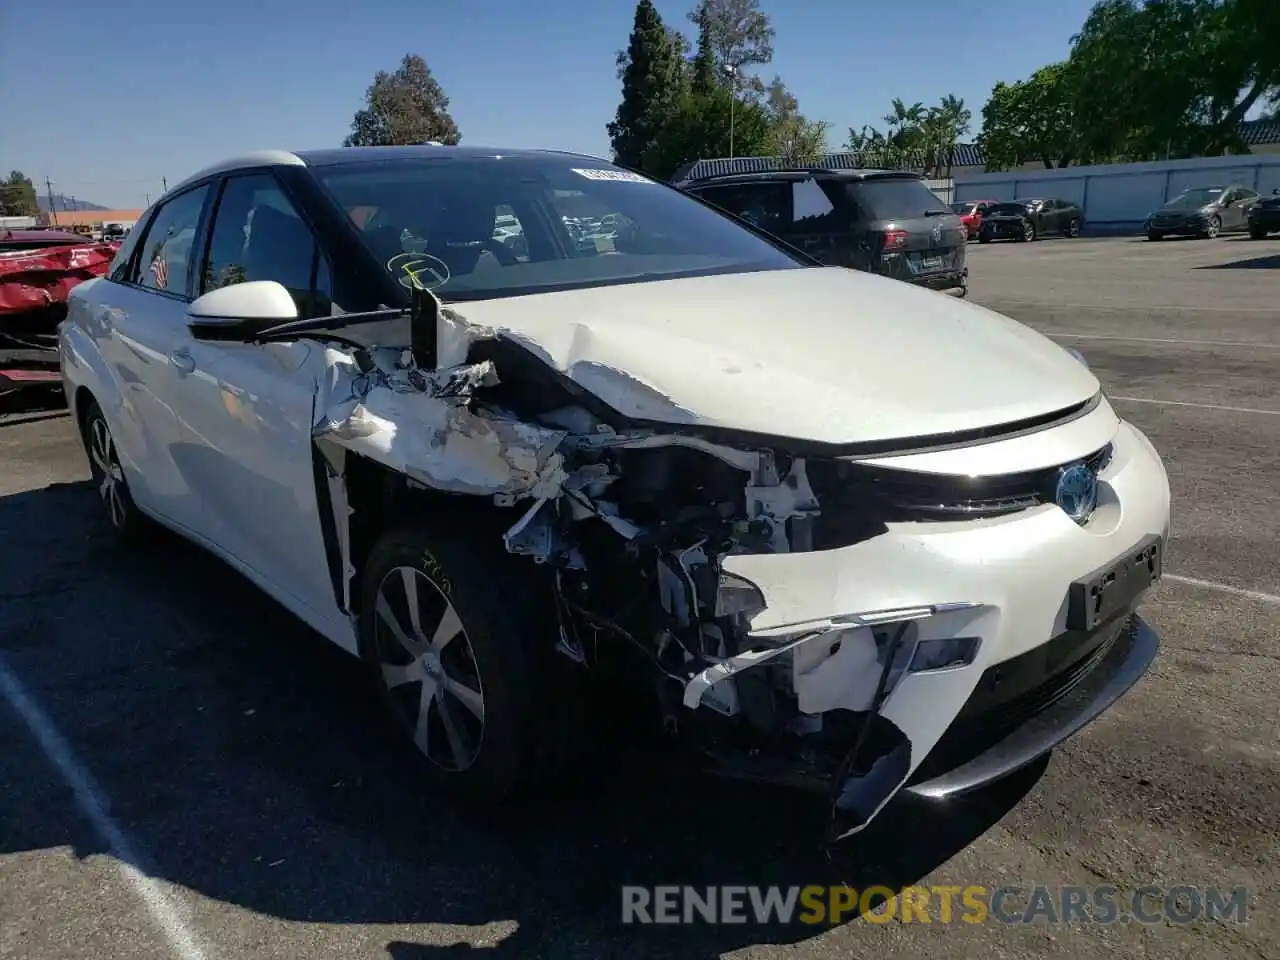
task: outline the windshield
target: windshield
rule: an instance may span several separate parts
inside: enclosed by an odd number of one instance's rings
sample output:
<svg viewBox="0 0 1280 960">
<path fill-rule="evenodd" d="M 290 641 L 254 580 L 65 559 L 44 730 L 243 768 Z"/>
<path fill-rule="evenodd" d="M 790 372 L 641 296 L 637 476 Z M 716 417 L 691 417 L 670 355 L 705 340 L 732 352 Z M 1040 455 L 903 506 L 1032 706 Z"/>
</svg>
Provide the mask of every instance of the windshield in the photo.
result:
<svg viewBox="0 0 1280 960">
<path fill-rule="evenodd" d="M 1180 210 L 1197 209 L 1218 199 L 1224 193 L 1224 188 L 1218 187 L 1188 189 L 1166 203 L 1163 209 Z"/>
<path fill-rule="evenodd" d="M 659 183 L 600 161 L 551 155 L 546 157 L 450 158 L 355 162 L 317 169 L 317 176 L 351 218 L 387 271 L 407 289 L 416 281 L 449 299 L 472 300 L 658 279 L 804 267 L 808 265 L 689 196 Z"/>
<path fill-rule="evenodd" d="M 946 213 L 950 212 L 949 206 L 930 191 L 923 181 L 912 178 L 874 178 L 851 182 L 846 186 L 855 203 L 867 212 L 872 219 L 883 220 L 905 219 Z"/>
<path fill-rule="evenodd" d="M 989 207 L 987 211 L 987 216 L 1019 216 L 1024 215 L 1027 211 L 1025 206 L 1021 203 L 1007 202 L 994 204 Z"/>
</svg>

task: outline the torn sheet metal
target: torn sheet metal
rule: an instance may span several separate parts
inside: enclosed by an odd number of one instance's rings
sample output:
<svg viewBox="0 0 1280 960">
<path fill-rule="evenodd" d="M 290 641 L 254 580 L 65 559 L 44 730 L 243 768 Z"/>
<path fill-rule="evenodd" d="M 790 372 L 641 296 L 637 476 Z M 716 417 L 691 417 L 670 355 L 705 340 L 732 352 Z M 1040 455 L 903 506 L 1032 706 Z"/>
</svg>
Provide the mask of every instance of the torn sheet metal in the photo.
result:
<svg viewBox="0 0 1280 960">
<path fill-rule="evenodd" d="M 327 366 L 313 436 L 374 460 L 433 489 L 464 494 L 546 498 L 557 495 L 566 476 L 558 448 L 566 432 L 473 411 L 467 405 L 475 388 L 497 383 L 497 374 L 491 362 L 425 371 L 417 368 L 406 350 L 376 349 L 368 352 L 369 361 L 363 370 L 349 351 L 331 347 L 326 349 Z"/>
</svg>

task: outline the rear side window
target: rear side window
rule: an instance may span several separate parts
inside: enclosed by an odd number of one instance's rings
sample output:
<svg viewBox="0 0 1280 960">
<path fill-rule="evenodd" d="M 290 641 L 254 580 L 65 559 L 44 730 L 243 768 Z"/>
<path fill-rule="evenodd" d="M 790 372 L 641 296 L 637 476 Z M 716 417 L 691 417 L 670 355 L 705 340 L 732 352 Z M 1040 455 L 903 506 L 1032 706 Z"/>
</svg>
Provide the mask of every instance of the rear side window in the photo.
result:
<svg viewBox="0 0 1280 960">
<path fill-rule="evenodd" d="M 912 218 L 950 212 L 948 205 L 936 196 L 922 180 L 903 178 L 866 179 L 847 184 L 846 188 L 853 199 L 872 219 L 884 220 Z"/>
<path fill-rule="evenodd" d="M 761 182 L 732 184 L 705 188 L 697 191 L 703 199 L 774 234 L 782 234 L 791 224 L 793 219 L 792 184 L 787 181 L 759 181 Z"/>
<path fill-rule="evenodd" d="M 173 198 L 159 208 L 144 238 L 133 281 L 145 288 L 184 297 L 188 296 L 188 281 L 191 271 L 191 255 L 201 215 L 209 189 L 207 184 Z"/>
</svg>

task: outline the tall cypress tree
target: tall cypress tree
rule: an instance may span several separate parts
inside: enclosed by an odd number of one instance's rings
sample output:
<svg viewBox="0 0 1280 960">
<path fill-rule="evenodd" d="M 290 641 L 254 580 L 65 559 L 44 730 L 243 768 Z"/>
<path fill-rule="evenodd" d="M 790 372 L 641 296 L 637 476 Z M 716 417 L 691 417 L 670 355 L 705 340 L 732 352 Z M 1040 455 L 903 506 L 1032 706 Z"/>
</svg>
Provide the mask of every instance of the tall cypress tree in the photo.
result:
<svg viewBox="0 0 1280 960">
<path fill-rule="evenodd" d="M 711 32 L 710 16 L 704 3 L 697 10 L 698 39 L 697 50 L 693 63 L 692 89 L 696 96 L 703 97 L 712 93 L 716 85 L 716 64 Z"/>
<path fill-rule="evenodd" d="M 683 63 L 672 45 L 663 21 L 650 0 L 638 0 L 633 29 L 626 52 L 619 57 L 622 68 L 622 98 L 614 120 L 607 125 L 616 162 L 643 169 L 647 156 L 652 157 L 659 146 L 662 135 L 677 106 L 681 90 Z"/>
</svg>

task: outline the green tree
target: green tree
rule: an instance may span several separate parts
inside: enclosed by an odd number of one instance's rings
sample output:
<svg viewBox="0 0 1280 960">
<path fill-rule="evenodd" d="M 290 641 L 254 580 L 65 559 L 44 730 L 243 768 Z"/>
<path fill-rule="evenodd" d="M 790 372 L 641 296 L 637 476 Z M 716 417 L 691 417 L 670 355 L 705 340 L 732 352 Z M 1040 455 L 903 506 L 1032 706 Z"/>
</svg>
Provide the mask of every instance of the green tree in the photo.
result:
<svg viewBox="0 0 1280 960">
<path fill-rule="evenodd" d="M 20 171 L 14 170 L 0 185 L 0 215 L 11 216 L 37 216 L 40 212 L 35 188 L 31 179 Z"/>
<path fill-rule="evenodd" d="M 938 105 L 929 108 L 921 125 L 921 137 L 926 156 L 931 164 L 935 175 L 951 176 L 955 146 L 961 136 L 968 132 L 973 114 L 966 106 L 963 99 L 951 95 L 943 96 Z"/>
<path fill-rule="evenodd" d="M 759 0 L 701 0 L 688 15 L 689 20 L 699 26 L 701 33 L 704 23 L 721 82 L 746 91 L 752 98 L 763 94 L 764 87 L 758 77 L 743 75 L 744 68 L 771 63 L 773 55 L 773 42 L 777 34 L 767 15 L 759 9 Z"/>
<path fill-rule="evenodd" d="M 651 0 L 638 0 L 632 31 L 627 49 L 619 58 L 622 86 L 622 98 L 613 120 L 607 126 L 615 161 L 656 175 L 652 165 L 659 164 L 666 151 L 662 143 L 664 132 L 677 113 L 685 88 L 683 59 L 673 47 L 670 35 Z"/>
<path fill-rule="evenodd" d="M 691 85 L 693 93 L 698 96 L 710 95 L 719 84 L 709 13 L 705 6 L 701 6 L 695 11 L 698 28 L 698 37 L 697 52 L 692 64 Z"/>
<path fill-rule="evenodd" d="M 982 112 L 983 122 L 977 141 L 984 154 L 987 168 L 991 170 L 1005 170 L 1028 162 L 1041 161 L 1046 168 L 1065 167 L 1080 157 L 1078 126 L 1072 110 L 1072 98 L 1067 64 L 1061 63 L 1040 68 L 1028 80 L 1011 83 L 997 82 Z"/>
<path fill-rule="evenodd" d="M 730 154 L 732 123 L 732 152 L 739 156 L 759 156 L 771 153 L 773 127 L 765 110 L 758 104 L 734 99 L 728 87 L 718 86 L 709 94 L 697 95 L 690 88 L 683 91 L 660 136 L 648 156 L 645 171 L 656 177 L 667 180 L 683 163 L 703 158 L 724 157 Z"/>
<path fill-rule="evenodd" d="M 455 146 L 462 139 L 458 128 L 448 111 L 450 101 L 421 56 L 407 53 L 394 73 L 378 70 L 365 95 L 366 106 L 355 113 L 351 126 L 351 133 L 344 139 L 344 147 L 419 144 L 429 140 Z"/>
<path fill-rule="evenodd" d="M 776 75 L 766 88 L 763 106 L 769 125 L 768 154 L 780 157 L 789 163 L 801 163 L 815 159 L 828 151 L 826 135 L 830 124 L 824 121 L 812 121 L 801 115 L 796 97 L 788 91 L 780 77 Z"/>
<path fill-rule="evenodd" d="M 1238 126 L 1253 106 L 1280 93 L 1280 4 L 1272 0 L 1103 0 L 1095 5 L 1073 44 L 1069 60 L 1074 116 L 1080 126 L 1082 145 L 1092 154 L 1132 161 L 1248 150 L 1238 137 Z"/>
</svg>

